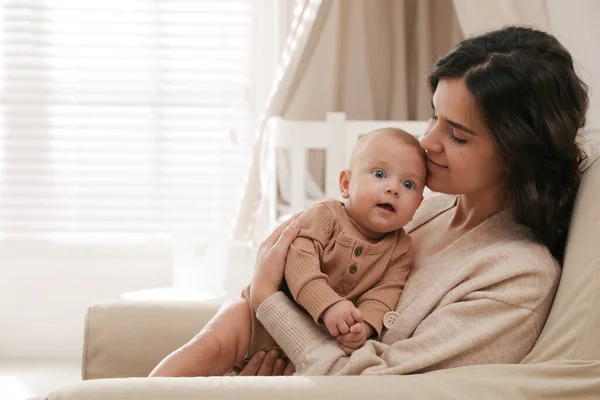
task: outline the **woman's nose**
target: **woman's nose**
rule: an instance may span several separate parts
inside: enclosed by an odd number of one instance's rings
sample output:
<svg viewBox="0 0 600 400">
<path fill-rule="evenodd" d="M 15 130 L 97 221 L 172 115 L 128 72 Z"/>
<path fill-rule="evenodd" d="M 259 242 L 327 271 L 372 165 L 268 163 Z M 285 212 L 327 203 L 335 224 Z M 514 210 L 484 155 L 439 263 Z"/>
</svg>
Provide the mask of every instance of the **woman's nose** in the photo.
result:
<svg viewBox="0 0 600 400">
<path fill-rule="evenodd" d="M 420 140 L 420 145 L 424 150 L 429 151 L 436 153 L 439 153 L 443 151 L 443 147 L 438 137 L 438 132 L 434 131 L 436 130 L 435 126 L 428 131 L 424 137 Z"/>
</svg>

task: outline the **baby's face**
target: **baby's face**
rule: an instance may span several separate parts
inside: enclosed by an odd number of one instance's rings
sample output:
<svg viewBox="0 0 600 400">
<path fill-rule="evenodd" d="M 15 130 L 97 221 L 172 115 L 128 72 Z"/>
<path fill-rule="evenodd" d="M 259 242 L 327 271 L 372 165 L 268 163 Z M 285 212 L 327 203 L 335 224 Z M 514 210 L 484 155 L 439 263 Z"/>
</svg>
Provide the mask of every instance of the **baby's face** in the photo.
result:
<svg viewBox="0 0 600 400">
<path fill-rule="evenodd" d="M 350 177 L 348 189 L 345 196 L 343 189 L 342 194 L 347 200 L 346 205 L 353 218 L 364 228 L 372 232 L 383 233 L 399 230 L 411 220 L 422 200 L 427 171 L 423 153 L 413 146 L 405 143 L 396 137 L 379 135 L 369 141 L 353 158 L 350 167 Z"/>
</svg>

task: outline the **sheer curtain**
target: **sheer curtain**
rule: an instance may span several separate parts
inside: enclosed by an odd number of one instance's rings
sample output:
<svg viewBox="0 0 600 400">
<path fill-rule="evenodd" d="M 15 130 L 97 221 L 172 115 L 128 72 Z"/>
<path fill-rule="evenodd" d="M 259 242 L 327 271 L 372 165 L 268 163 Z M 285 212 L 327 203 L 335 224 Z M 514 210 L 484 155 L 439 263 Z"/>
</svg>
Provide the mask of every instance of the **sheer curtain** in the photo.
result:
<svg viewBox="0 0 600 400">
<path fill-rule="evenodd" d="M 80 238 L 166 237 L 173 233 L 192 230 L 209 230 L 233 220 L 241 198 L 250 158 L 251 134 L 255 127 L 255 4 L 254 0 L 109 0 L 97 1 L 65 0 L 8 0 L 0 3 L 0 233 L 21 237 Z"/>
<path fill-rule="evenodd" d="M 279 116 L 289 119 L 308 120 L 323 120 L 329 111 L 344 111 L 350 119 L 378 120 L 427 119 L 431 113 L 430 94 L 425 81 L 426 73 L 436 59 L 451 49 L 462 37 L 452 1 L 420 0 L 357 0 L 352 2 L 331 0 L 304 0 L 299 2 L 295 28 L 289 38 L 289 48 L 284 53 L 281 72 L 264 117 Z M 260 146 L 265 142 L 258 142 L 241 212 L 237 221 L 236 232 L 239 237 L 252 237 L 257 241 L 263 239 L 273 221 L 268 221 L 267 205 L 260 192 L 261 174 Z M 313 152 L 309 156 L 310 179 L 307 183 L 308 194 L 321 191 L 324 174 L 324 156 Z M 289 196 L 289 188 L 283 176 L 279 178 L 280 197 L 285 201 Z M 278 174 L 284 172 L 286 160 L 278 155 Z"/>
</svg>

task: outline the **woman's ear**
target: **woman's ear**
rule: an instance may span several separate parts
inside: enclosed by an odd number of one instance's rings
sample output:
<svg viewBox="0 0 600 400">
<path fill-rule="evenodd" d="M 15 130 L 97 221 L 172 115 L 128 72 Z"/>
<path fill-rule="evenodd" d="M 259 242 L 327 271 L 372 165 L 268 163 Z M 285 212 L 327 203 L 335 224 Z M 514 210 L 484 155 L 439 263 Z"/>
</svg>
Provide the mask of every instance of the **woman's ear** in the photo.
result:
<svg viewBox="0 0 600 400">
<path fill-rule="evenodd" d="M 340 192 L 341 196 L 345 199 L 349 198 L 349 185 L 351 177 L 351 173 L 350 171 L 345 169 L 341 171 L 339 176 Z"/>
</svg>

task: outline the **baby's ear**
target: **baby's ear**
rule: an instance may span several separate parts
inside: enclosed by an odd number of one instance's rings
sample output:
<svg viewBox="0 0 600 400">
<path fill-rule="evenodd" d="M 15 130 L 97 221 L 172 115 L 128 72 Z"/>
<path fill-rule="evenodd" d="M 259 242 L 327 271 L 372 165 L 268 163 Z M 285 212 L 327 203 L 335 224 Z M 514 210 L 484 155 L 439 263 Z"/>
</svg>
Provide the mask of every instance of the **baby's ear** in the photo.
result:
<svg viewBox="0 0 600 400">
<path fill-rule="evenodd" d="M 340 192 L 341 196 L 345 199 L 349 198 L 349 186 L 351 177 L 351 173 L 350 171 L 345 169 L 341 171 L 339 176 Z"/>
</svg>

